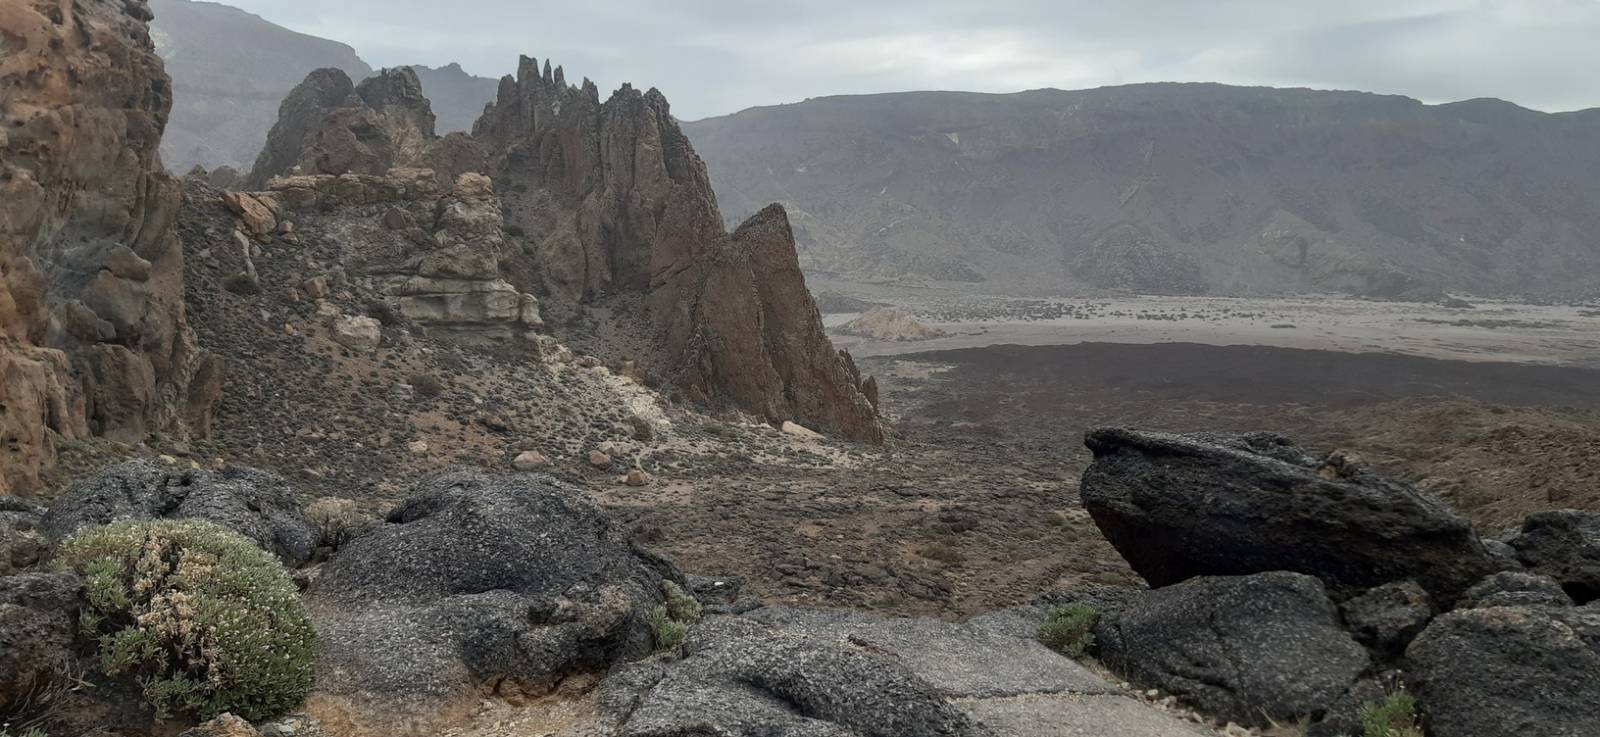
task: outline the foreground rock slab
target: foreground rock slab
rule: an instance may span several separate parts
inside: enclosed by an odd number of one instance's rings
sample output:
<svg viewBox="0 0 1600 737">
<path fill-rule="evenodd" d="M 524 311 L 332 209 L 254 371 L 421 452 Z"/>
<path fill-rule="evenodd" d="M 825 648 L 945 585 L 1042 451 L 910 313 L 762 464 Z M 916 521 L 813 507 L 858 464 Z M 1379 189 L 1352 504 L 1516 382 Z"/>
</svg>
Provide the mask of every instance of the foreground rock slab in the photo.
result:
<svg viewBox="0 0 1600 737">
<path fill-rule="evenodd" d="M 1084 506 L 1121 555 L 1154 587 L 1168 586 L 1198 576 L 1244 575 L 1282 570 L 1309 574 L 1338 590 L 1364 589 L 1395 581 L 1415 580 L 1437 600 L 1447 603 L 1496 568 L 1471 526 L 1441 501 L 1406 484 L 1364 471 L 1338 459 L 1314 460 L 1281 436 L 1264 433 L 1241 435 L 1174 435 L 1104 428 L 1089 433 L 1086 441 L 1096 458 L 1083 477 L 1081 492 Z"/>
<path fill-rule="evenodd" d="M 395 731 L 420 733 L 456 718 L 491 692 L 537 692 L 572 674 L 603 670 L 614 662 L 642 657 L 653 648 L 647 613 L 662 601 L 662 582 L 683 580 L 668 562 L 635 548 L 626 534 L 575 488 L 541 475 L 494 476 L 460 470 L 420 482 L 416 494 L 389 515 L 389 523 L 352 542 L 328 565 L 306 596 L 323 644 L 316 712 L 325 721 L 353 720 L 367 725 L 390 724 Z"/>
<path fill-rule="evenodd" d="M 1134 700 L 1077 663 L 1047 649 L 1032 639 L 1044 610 L 1029 608 L 1000 612 L 962 624 L 922 619 L 889 619 L 861 613 L 767 607 L 741 617 L 712 619 L 692 632 L 682 660 L 656 659 L 615 671 L 601 699 L 627 735 L 716 734 L 785 737 L 793 735 L 931 735 L 991 735 L 995 737 L 1198 737 L 1206 732 Z"/>
</svg>

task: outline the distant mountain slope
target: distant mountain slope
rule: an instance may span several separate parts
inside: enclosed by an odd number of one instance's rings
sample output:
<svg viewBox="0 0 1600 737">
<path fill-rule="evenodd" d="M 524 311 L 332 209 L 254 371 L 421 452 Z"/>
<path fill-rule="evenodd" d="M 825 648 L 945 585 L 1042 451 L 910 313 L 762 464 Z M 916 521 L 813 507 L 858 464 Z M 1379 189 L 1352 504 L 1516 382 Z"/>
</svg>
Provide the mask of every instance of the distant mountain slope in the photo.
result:
<svg viewBox="0 0 1600 737">
<path fill-rule="evenodd" d="M 996 291 L 1068 291 L 1090 287 L 1185 293 L 1254 293 L 1317 290 L 1420 297 L 1445 289 L 1475 293 L 1591 294 L 1600 280 L 1600 110 L 1546 115 L 1492 99 L 1431 106 L 1404 97 L 1204 84 L 1151 84 L 1078 91 L 1041 90 L 1005 95 L 933 92 L 823 98 L 686 124 L 684 129 L 708 164 L 724 212 L 736 219 L 775 199 L 790 207 L 806 267 L 853 277 L 968 281 Z"/>
<path fill-rule="evenodd" d="M 452 132 L 469 132 L 487 104 L 495 99 L 500 80 L 470 75 L 457 64 L 453 63 L 439 68 L 416 65 L 411 66 L 417 75 L 437 117 L 436 130 L 441 135 Z"/>
<path fill-rule="evenodd" d="M 340 69 L 359 82 L 375 72 L 351 47 L 337 42 L 291 31 L 247 12 L 223 4 L 185 0 L 152 0 L 152 36 L 174 84 L 174 107 L 161 150 L 167 168 L 182 173 L 199 163 L 211 169 L 225 164 L 247 172 L 264 144 L 284 97 L 314 69 L 330 67 Z M 497 91 L 498 80 L 468 75 L 458 64 L 438 68 L 414 67 L 438 117 L 438 132 L 467 131 Z"/>
<path fill-rule="evenodd" d="M 152 0 L 152 36 L 174 84 L 174 107 L 161 150 L 166 167 L 180 173 L 199 163 L 211 168 L 226 164 L 247 172 L 263 144 L 284 97 L 315 68 L 337 67 L 359 81 L 374 71 L 347 45 L 291 31 L 240 10 L 223 4 L 185 0 Z"/>
</svg>

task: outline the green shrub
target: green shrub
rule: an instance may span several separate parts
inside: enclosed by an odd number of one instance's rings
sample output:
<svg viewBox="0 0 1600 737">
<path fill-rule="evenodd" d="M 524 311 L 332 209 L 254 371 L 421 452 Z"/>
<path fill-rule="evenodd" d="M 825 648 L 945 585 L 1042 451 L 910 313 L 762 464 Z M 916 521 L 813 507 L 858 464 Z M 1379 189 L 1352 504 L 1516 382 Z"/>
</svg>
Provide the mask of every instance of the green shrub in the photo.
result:
<svg viewBox="0 0 1600 737">
<path fill-rule="evenodd" d="M 689 627 L 699 622 L 702 616 L 703 608 L 699 601 L 672 581 L 663 581 L 661 587 L 666 603 L 651 610 L 649 620 L 655 642 L 657 651 L 675 650 L 684 642 Z"/>
<path fill-rule="evenodd" d="M 1423 733 L 1418 723 L 1415 698 L 1404 690 L 1399 690 L 1390 694 L 1381 701 L 1369 702 L 1362 707 L 1361 716 L 1364 737 L 1422 737 Z"/>
<path fill-rule="evenodd" d="M 1053 608 L 1037 633 L 1039 641 L 1054 650 L 1070 657 L 1077 658 L 1084 656 L 1094 644 L 1094 629 L 1100 618 L 1099 610 L 1091 605 L 1080 603 L 1073 603 Z"/>
<path fill-rule="evenodd" d="M 650 611 L 649 620 L 654 638 L 657 651 L 675 650 L 685 641 L 689 624 L 673 619 L 666 606 L 657 606 Z"/>
<path fill-rule="evenodd" d="M 314 632 L 295 587 L 277 561 L 247 538 L 211 523 L 189 519 L 116 523 L 79 532 L 62 545 L 57 564 L 85 577 L 89 605 L 81 615 L 81 630 L 88 636 L 98 635 L 98 655 L 105 675 L 136 677 L 146 699 L 162 719 L 181 712 L 206 720 L 228 711 L 252 721 L 269 718 L 299 705 L 313 683 L 316 651 Z"/>
<path fill-rule="evenodd" d="M 662 588 L 666 602 L 667 613 L 674 620 L 691 625 L 699 622 L 702 616 L 703 608 L 699 601 L 685 591 L 675 583 L 670 581 L 663 581 Z"/>
</svg>

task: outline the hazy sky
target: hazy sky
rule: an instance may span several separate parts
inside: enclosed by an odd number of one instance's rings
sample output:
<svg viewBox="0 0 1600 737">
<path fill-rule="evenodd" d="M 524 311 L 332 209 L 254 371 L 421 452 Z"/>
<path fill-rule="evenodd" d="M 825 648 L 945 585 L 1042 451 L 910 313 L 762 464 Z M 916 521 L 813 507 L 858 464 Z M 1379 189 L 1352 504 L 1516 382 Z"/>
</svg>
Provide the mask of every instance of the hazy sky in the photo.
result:
<svg viewBox="0 0 1600 737">
<path fill-rule="evenodd" d="M 1364 90 L 1407 95 L 1431 102 L 1495 96 L 1552 112 L 1600 105 L 1600 0 L 847 0 L 678 0 L 225 0 L 283 26 L 349 43 L 373 66 L 459 62 L 471 73 L 496 77 L 513 70 L 519 52 L 564 64 L 571 82 L 588 75 L 606 91 L 625 81 L 662 88 L 683 120 L 824 95 L 926 89 L 1008 92 L 1041 87 L 1078 88 L 1146 81 L 1199 81 Z"/>
</svg>

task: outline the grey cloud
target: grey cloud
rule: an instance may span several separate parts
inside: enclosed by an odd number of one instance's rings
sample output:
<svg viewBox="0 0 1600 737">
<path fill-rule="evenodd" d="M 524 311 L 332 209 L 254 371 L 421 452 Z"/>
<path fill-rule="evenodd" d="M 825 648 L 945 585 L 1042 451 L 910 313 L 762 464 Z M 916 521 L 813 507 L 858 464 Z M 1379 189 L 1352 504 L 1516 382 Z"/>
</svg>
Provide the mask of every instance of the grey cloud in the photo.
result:
<svg viewBox="0 0 1600 737">
<path fill-rule="evenodd" d="M 640 0 L 514 2 L 510 0 L 233 0 L 234 4 L 294 29 L 350 43 L 373 65 L 462 63 L 471 72 L 494 77 L 512 70 L 519 52 L 556 59 L 574 79 L 588 75 L 605 89 L 627 81 L 663 89 L 680 117 L 690 119 L 821 95 L 920 89 L 957 89 L 1000 92 L 1039 87 L 1075 88 L 1145 81 L 1197 81 L 1355 89 L 1407 95 L 1434 102 L 1492 95 L 1546 111 L 1600 105 L 1600 90 L 1585 71 L 1600 66 L 1600 3 L 1595 0 L 1239 0 L 1212 3 L 1187 0 L 986 0 L 814 0 L 804 3 L 716 0 L 669 3 Z"/>
</svg>

